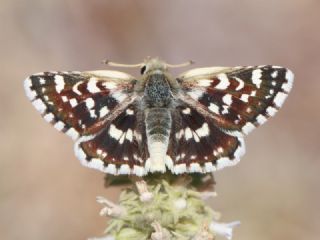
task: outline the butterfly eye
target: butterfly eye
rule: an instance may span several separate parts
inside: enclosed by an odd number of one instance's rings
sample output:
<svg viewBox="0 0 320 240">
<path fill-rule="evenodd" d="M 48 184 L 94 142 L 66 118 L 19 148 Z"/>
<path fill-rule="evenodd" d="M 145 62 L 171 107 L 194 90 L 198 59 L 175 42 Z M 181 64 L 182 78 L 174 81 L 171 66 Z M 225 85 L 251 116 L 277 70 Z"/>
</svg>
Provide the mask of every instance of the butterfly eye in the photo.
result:
<svg viewBox="0 0 320 240">
<path fill-rule="evenodd" d="M 146 68 L 145 64 L 140 70 L 141 75 L 143 75 L 146 69 Z"/>
</svg>

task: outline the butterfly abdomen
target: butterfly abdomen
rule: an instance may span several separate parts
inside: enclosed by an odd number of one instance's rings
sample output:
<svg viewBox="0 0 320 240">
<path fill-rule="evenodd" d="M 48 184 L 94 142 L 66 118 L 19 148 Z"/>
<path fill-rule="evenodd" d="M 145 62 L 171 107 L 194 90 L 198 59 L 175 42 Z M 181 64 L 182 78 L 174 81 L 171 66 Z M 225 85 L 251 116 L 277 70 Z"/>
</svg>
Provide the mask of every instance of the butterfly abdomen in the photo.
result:
<svg viewBox="0 0 320 240">
<path fill-rule="evenodd" d="M 172 122 L 170 111 L 166 108 L 146 108 L 145 111 L 145 121 L 147 137 L 148 148 L 150 155 L 150 161 L 145 165 L 150 165 L 146 167 L 149 168 L 151 172 L 158 171 L 165 172 L 165 163 L 169 140 Z"/>
</svg>

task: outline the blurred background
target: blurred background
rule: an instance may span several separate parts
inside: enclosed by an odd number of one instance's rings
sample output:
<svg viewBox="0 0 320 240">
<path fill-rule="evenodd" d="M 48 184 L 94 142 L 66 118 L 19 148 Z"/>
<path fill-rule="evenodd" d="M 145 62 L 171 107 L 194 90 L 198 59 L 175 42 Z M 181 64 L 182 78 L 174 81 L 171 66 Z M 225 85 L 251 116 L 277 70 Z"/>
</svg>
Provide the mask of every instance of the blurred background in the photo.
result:
<svg viewBox="0 0 320 240">
<path fill-rule="evenodd" d="M 72 141 L 45 122 L 25 97 L 22 81 L 30 74 L 47 70 L 93 70 L 107 68 L 99 62 L 105 58 L 124 63 L 137 63 L 147 56 L 157 56 L 171 63 L 179 63 L 191 59 L 197 63 L 191 67 L 273 64 L 286 66 L 293 70 L 296 76 L 293 90 L 280 112 L 266 124 L 246 138 L 247 153 L 238 166 L 216 173 L 218 197 L 211 201 L 212 206 L 223 214 L 222 221 L 240 220 L 242 224 L 235 232 L 235 240 L 300 239 L 317 240 L 320 233 L 320 191 L 319 187 L 320 175 L 319 147 L 320 123 L 319 93 L 320 41 L 320 0 L 290 0 L 276 1 L 248 0 L 238 1 L 226 0 L 222 1 L 210 0 L 194 1 L 174 0 L 151 1 L 67 0 L 44 1 L 38 0 L 0 0 L 0 7 L 0 109 L 0 239 L 85 239 L 89 237 L 102 235 L 107 221 L 98 215 L 100 207 L 94 200 L 97 195 L 107 196 L 116 202 L 118 191 L 114 188 L 104 189 L 103 184 L 103 173 L 82 167 L 74 155 Z M 138 70 L 127 70 L 138 77 Z M 175 73 L 187 69 L 178 69 Z"/>
</svg>

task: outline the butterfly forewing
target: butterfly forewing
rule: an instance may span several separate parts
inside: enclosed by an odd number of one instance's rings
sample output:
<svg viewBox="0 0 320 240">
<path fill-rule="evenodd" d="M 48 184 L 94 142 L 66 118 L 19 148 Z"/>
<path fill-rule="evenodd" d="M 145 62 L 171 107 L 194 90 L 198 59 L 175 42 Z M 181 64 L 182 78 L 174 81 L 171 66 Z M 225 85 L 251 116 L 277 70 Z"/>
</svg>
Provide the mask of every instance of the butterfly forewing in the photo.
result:
<svg viewBox="0 0 320 240">
<path fill-rule="evenodd" d="M 95 72 L 45 72 L 33 75 L 25 80 L 25 91 L 35 107 L 43 116 L 45 120 L 53 124 L 55 128 L 68 134 L 75 140 L 81 135 L 91 134 L 99 130 L 104 126 L 102 123 L 110 114 L 115 107 L 124 102 L 129 98 L 132 91 L 133 84 L 130 81 L 134 79 L 128 75 L 121 75 L 114 71 L 99 71 Z"/>
<path fill-rule="evenodd" d="M 195 101 L 194 105 L 198 104 L 199 107 L 210 113 L 215 121 L 215 124 L 230 134 L 238 135 L 247 134 L 257 126 L 263 124 L 269 117 L 274 115 L 282 105 L 290 90 L 293 82 L 293 75 L 291 71 L 282 67 L 266 65 L 266 66 L 243 67 L 229 68 L 211 68 L 195 69 L 185 73 L 179 78 L 185 92 Z"/>
</svg>

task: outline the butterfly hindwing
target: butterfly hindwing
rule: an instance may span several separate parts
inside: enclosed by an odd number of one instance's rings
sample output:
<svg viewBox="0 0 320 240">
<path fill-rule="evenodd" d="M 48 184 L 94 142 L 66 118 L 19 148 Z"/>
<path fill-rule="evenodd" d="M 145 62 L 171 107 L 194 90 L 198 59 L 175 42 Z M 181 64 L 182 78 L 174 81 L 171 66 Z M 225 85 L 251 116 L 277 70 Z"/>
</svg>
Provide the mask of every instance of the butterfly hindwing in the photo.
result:
<svg viewBox="0 0 320 240">
<path fill-rule="evenodd" d="M 267 65 L 265 66 L 225 68 L 206 68 L 194 69 L 187 72 L 179 77 L 180 81 L 185 93 L 201 108 L 209 113 L 215 121 L 215 124 L 226 132 L 233 135 L 240 135 L 247 134 L 256 127 L 264 123 L 269 117 L 274 115 L 282 105 L 290 90 L 293 82 L 293 75 L 291 71 L 285 68 Z"/>
<path fill-rule="evenodd" d="M 145 174 L 144 166 L 145 162 L 149 155 L 146 143 L 146 139 L 145 126 L 140 124 L 141 122 L 140 115 L 134 105 L 130 105 L 127 109 L 118 115 L 113 121 L 109 123 L 98 133 L 91 136 L 85 136 L 80 138 L 75 145 L 75 152 L 82 163 L 86 166 L 97 169 L 104 172 L 116 175 L 119 174 L 135 174 L 141 176 Z"/>
<path fill-rule="evenodd" d="M 196 110 L 188 106 L 179 106 L 173 113 L 173 123 L 168 153 L 173 162 L 173 166 L 171 171 L 177 174 L 185 172 L 211 172 L 227 166 L 235 165 L 244 153 L 245 149 L 244 142 L 242 137 L 231 136 L 225 133 L 218 128 L 211 119 L 207 119 Z"/>
</svg>

